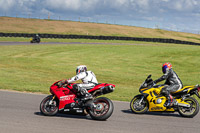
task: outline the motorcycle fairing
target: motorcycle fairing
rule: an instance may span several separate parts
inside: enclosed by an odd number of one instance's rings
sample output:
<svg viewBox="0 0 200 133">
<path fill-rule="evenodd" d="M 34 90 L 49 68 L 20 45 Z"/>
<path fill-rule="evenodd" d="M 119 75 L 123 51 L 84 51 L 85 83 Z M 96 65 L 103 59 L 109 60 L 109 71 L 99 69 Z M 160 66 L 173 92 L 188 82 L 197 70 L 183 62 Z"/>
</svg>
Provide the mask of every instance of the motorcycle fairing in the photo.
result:
<svg viewBox="0 0 200 133">
<path fill-rule="evenodd" d="M 59 88 L 58 86 L 54 85 L 52 85 L 51 88 L 51 93 L 55 95 L 56 95 L 56 96 L 59 100 L 59 110 L 65 109 L 64 108 L 67 103 L 68 104 L 75 102 L 74 100 L 76 97 L 76 95 L 71 91 L 67 88 Z"/>
<path fill-rule="evenodd" d="M 57 85 L 57 84 L 59 81 L 55 82 L 51 87 L 50 92 L 55 95 L 56 95 L 57 99 L 58 97 L 59 103 L 59 110 L 63 110 L 65 107 L 65 105 L 69 105 L 74 102 L 75 102 L 74 99 L 77 98 L 77 97 L 74 92 L 73 90 L 72 92 L 74 83 L 68 85 L 66 89 L 65 87 L 59 88 Z M 116 86 L 112 84 L 102 83 L 95 86 L 95 87 L 87 91 L 89 92 L 89 93 L 104 87 L 111 85 L 115 87 Z"/>
<path fill-rule="evenodd" d="M 174 94 L 181 93 L 185 93 L 183 92 L 189 93 L 191 89 L 192 90 L 195 86 L 186 86 L 181 89 L 173 93 Z"/>
<path fill-rule="evenodd" d="M 149 89 L 143 92 L 144 93 L 151 94 L 146 97 L 148 98 L 146 98 L 149 104 L 149 111 L 165 111 L 167 108 L 164 106 L 163 106 L 166 101 L 166 97 L 164 96 L 159 96 L 153 91 L 158 88 L 152 88 L 150 89 Z M 161 99 L 162 101 L 162 102 L 158 104 L 156 101 L 158 100 L 156 99 Z M 174 111 L 173 109 L 172 111 Z"/>
<path fill-rule="evenodd" d="M 166 108 L 164 105 L 164 104 L 166 101 L 167 100 L 165 96 L 160 96 L 156 93 L 158 90 L 159 90 L 161 91 L 163 87 L 162 85 L 161 87 L 157 88 L 152 88 L 147 90 L 142 93 L 144 93 L 151 94 L 147 96 L 147 99 L 149 103 L 149 111 L 176 111 L 172 108 Z M 178 103 L 187 104 L 189 104 L 185 102 L 181 99 L 176 99 Z M 161 103 L 157 103 L 155 102 L 159 99 L 163 100 L 162 101 Z M 156 92 L 154 91 L 156 90 Z"/>
</svg>

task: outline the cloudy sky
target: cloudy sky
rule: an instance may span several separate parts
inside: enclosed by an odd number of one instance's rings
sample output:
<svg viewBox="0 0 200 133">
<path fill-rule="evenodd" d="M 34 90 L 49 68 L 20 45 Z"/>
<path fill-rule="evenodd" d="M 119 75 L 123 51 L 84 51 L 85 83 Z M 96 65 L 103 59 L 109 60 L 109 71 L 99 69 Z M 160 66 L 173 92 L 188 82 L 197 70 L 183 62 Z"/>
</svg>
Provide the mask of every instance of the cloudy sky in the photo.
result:
<svg viewBox="0 0 200 133">
<path fill-rule="evenodd" d="M 104 23 L 115 24 L 136 26 L 152 28 L 158 28 L 170 30 L 187 32 L 198 33 L 200 34 L 200 0 L 0 0 L 0 16 L 6 16 L 30 18 L 34 18 L 47 19 L 49 13 L 50 19 L 56 19 L 77 21 L 92 22 Z"/>
</svg>

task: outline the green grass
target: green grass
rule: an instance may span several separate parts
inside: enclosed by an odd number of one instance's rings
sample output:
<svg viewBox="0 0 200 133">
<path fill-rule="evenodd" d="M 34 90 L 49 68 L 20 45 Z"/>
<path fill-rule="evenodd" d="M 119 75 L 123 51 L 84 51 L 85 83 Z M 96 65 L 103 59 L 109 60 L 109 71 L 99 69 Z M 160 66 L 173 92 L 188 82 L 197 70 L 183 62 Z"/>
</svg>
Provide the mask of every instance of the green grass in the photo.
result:
<svg viewBox="0 0 200 133">
<path fill-rule="evenodd" d="M 0 42 L 29 42 L 31 38 L 15 37 L 0 37 Z"/>
<path fill-rule="evenodd" d="M 113 100 L 130 101 L 133 96 L 139 93 L 138 88 L 148 74 L 152 74 L 154 79 L 158 78 L 162 75 L 161 68 L 162 63 L 167 62 L 171 62 L 174 69 L 182 80 L 185 85 L 194 85 L 200 82 L 200 70 L 199 68 L 200 64 L 199 60 L 200 54 L 200 46 L 178 45 L 164 45 L 166 44 L 158 45 L 85 45 L 57 45 L 27 45 L 5 46 L 0 46 L 0 89 L 4 89 L 22 91 L 49 93 L 49 86 L 57 80 L 69 78 L 75 75 L 75 70 L 77 66 L 83 64 L 87 65 L 88 69 L 93 71 L 96 75 L 99 82 L 112 83 L 116 85 L 116 90 L 112 93 L 106 95 Z"/>
</svg>

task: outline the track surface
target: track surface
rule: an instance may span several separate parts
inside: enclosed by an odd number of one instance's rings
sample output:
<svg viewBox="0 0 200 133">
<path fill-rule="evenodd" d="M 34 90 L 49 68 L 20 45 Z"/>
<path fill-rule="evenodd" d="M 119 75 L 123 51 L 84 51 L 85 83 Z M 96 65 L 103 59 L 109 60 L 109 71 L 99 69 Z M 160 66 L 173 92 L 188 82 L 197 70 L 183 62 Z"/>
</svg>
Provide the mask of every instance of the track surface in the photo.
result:
<svg viewBox="0 0 200 133">
<path fill-rule="evenodd" d="M 57 116 L 51 117 L 41 115 L 39 110 L 39 106 L 42 99 L 48 95 L 24 93 L 5 91 L 0 91 L 0 132 L 3 133 L 48 133 L 63 132 L 86 133 L 148 133 L 167 133 L 171 132 L 184 133 L 200 133 L 200 112 L 196 117 L 192 118 L 186 118 L 180 117 L 178 113 L 174 113 L 170 114 L 166 113 L 149 113 L 141 115 L 133 114 L 129 109 L 129 102 L 122 102 L 114 101 L 114 106 L 115 108 L 112 116 L 106 121 L 97 121 L 93 120 L 88 116 L 80 116 L 64 114 L 58 114 Z"/>
</svg>

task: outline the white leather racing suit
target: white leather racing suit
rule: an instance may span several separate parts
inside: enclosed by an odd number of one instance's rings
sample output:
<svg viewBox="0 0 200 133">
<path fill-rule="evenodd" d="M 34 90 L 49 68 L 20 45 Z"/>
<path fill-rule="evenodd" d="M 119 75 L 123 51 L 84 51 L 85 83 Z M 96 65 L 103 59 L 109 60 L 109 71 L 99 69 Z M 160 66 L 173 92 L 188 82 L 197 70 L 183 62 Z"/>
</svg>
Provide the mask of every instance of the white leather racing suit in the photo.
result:
<svg viewBox="0 0 200 133">
<path fill-rule="evenodd" d="M 82 80 L 83 83 L 81 84 L 77 84 L 78 88 L 78 91 L 82 92 L 80 93 L 84 95 L 86 93 L 88 93 L 87 90 L 93 88 L 96 84 L 97 86 L 98 82 L 95 75 L 92 71 L 87 71 L 85 72 L 81 72 L 75 76 L 68 80 L 68 83 L 70 83 L 80 80 Z"/>
</svg>

